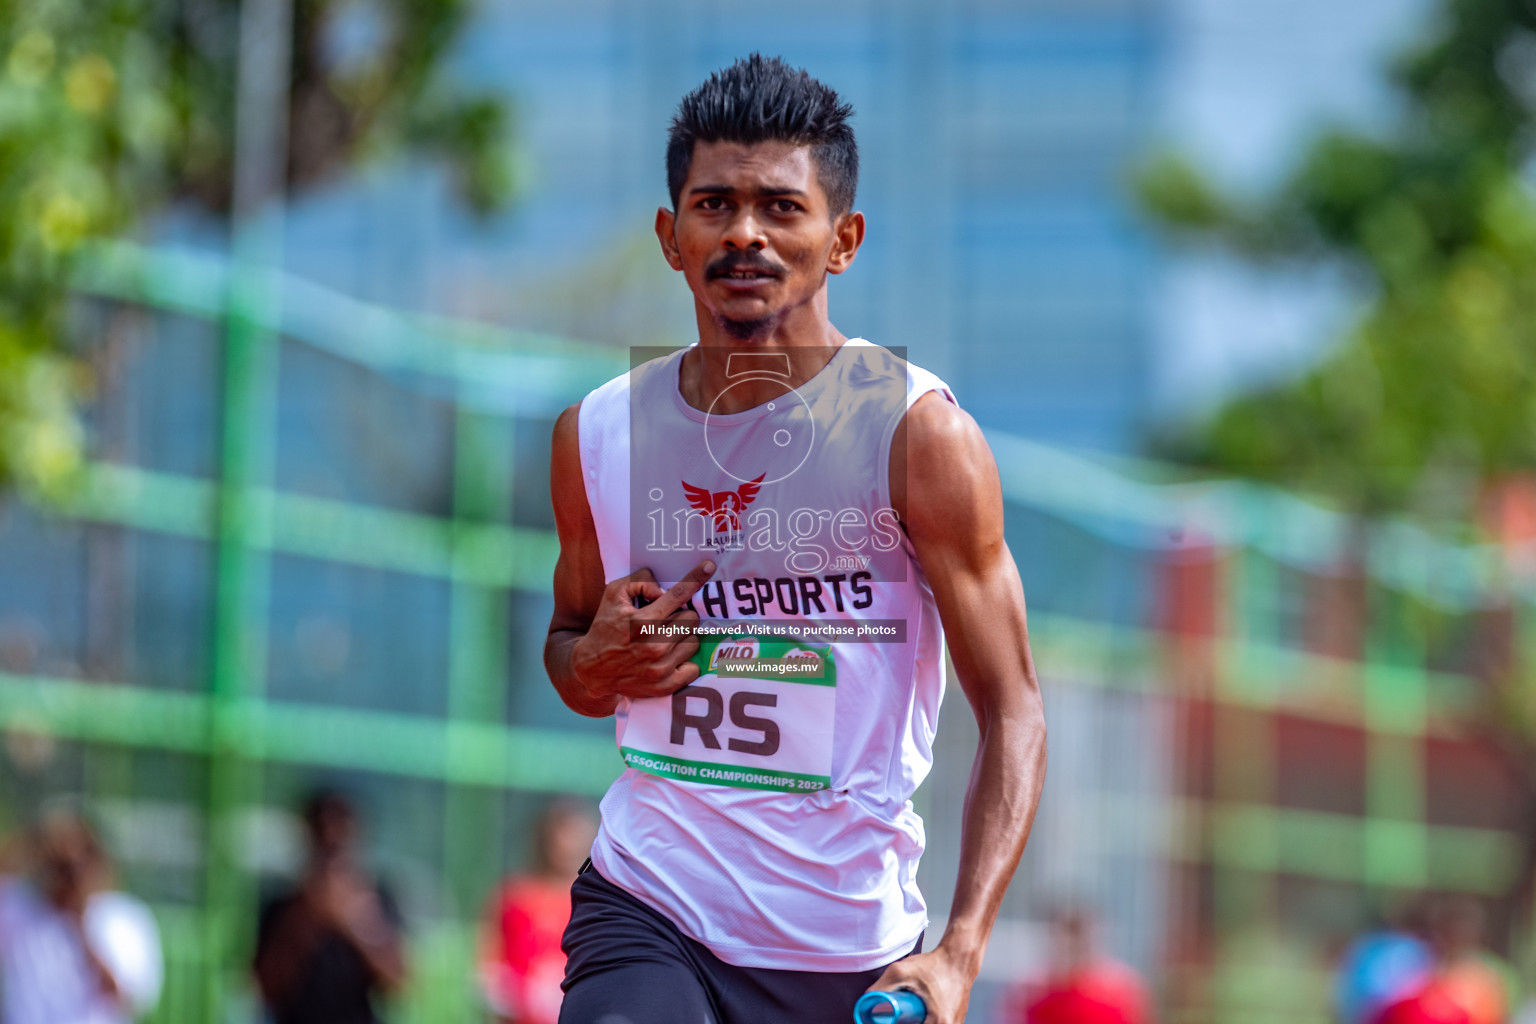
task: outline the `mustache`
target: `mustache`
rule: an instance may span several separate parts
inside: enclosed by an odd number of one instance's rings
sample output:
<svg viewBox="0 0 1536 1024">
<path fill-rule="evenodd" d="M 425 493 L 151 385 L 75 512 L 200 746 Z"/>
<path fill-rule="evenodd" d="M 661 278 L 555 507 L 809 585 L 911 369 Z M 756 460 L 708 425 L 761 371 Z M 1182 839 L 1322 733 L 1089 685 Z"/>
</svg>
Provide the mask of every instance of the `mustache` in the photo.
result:
<svg viewBox="0 0 1536 1024">
<path fill-rule="evenodd" d="M 784 268 L 774 263 L 755 250 L 729 252 L 706 267 L 706 279 L 713 279 L 743 271 L 754 271 L 773 276 L 783 276 Z"/>
</svg>

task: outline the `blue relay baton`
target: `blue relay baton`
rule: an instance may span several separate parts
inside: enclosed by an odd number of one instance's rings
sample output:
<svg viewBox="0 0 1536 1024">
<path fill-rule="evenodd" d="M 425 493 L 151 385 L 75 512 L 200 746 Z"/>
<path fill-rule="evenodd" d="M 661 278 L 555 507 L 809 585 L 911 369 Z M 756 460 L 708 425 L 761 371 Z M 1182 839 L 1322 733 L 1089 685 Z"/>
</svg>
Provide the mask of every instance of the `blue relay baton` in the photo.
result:
<svg viewBox="0 0 1536 1024">
<path fill-rule="evenodd" d="M 909 990 L 867 992 L 859 998 L 854 1009 L 855 1024 L 922 1024 L 927 1015 L 926 1005 L 921 997 Z"/>
</svg>

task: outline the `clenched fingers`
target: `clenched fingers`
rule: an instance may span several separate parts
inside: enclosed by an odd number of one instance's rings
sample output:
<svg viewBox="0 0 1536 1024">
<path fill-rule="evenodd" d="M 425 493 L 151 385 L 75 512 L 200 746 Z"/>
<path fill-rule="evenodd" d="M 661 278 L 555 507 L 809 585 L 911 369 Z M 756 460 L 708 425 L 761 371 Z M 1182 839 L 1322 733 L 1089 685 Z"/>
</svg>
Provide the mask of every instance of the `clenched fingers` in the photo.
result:
<svg viewBox="0 0 1536 1024">
<path fill-rule="evenodd" d="M 684 660 L 669 671 L 661 678 L 656 681 L 637 688 L 638 692 L 629 695 L 633 697 L 664 697 L 672 694 L 697 680 L 700 674 L 699 666 L 695 662 Z"/>
<path fill-rule="evenodd" d="M 643 607 L 657 600 L 664 592 L 655 579 L 650 569 L 642 568 L 614 583 L 615 590 L 614 599 L 632 607 Z"/>
</svg>

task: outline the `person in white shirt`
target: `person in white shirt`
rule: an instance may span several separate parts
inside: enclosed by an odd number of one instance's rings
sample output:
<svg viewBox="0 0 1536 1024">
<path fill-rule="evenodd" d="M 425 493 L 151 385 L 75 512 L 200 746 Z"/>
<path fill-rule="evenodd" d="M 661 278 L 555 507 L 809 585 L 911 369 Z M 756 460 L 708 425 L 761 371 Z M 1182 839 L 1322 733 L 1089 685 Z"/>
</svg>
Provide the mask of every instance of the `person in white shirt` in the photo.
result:
<svg viewBox="0 0 1536 1024">
<path fill-rule="evenodd" d="M 0 876 L 0 1024 L 126 1024 L 151 1010 L 157 1002 L 164 974 L 158 928 L 147 906 L 130 895 L 111 890 L 111 864 L 94 829 L 78 811 L 56 808 L 43 814 L 28 844 L 29 873 L 25 876 Z"/>
<path fill-rule="evenodd" d="M 864 215 L 852 209 L 859 167 L 849 108 L 830 88 L 779 60 L 754 55 L 718 72 L 680 102 L 666 152 L 671 207 L 656 212 L 662 254 L 693 291 L 699 344 L 645 361 L 562 413 L 554 431 L 551 482 L 560 547 L 545 667 L 565 704 L 582 715 L 613 718 L 626 770 L 608 791 L 590 864 L 573 885 L 561 1024 L 845 1023 L 865 989 L 912 989 L 926 1001 L 929 1024 L 961 1022 L 993 922 L 1028 836 L 1045 774 L 1045 726 L 1027 638 L 1023 588 L 1004 539 L 1000 480 L 985 439 L 942 380 L 883 347 L 841 334 L 828 318 L 827 281 L 850 267 L 865 234 Z M 945 933 L 922 952 L 928 916 L 915 876 L 925 837 L 910 797 L 928 772 L 945 680 L 945 640 L 982 735 L 964 811 L 959 876 Z"/>
</svg>

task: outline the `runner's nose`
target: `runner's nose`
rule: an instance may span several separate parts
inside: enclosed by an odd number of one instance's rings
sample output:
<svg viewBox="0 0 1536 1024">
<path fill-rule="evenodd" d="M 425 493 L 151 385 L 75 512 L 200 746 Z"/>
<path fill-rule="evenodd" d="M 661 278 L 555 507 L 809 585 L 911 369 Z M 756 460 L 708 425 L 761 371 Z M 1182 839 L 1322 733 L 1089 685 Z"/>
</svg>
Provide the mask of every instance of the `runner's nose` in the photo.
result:
<svg viewBox="0 0 1536 1024">
<path fill-rule="evenodd" d="M 755 217 L 750 209 L 742 209 L 729 222 L 722 240 L 725 248 L 735 250 L 762 250 L 766 245 L 766 238 L 760 221 Z"/>
</svg>

